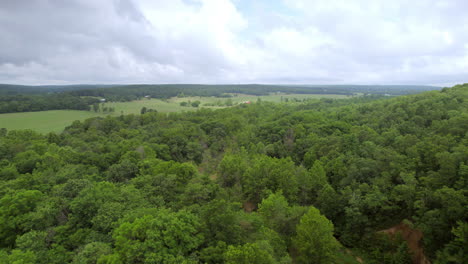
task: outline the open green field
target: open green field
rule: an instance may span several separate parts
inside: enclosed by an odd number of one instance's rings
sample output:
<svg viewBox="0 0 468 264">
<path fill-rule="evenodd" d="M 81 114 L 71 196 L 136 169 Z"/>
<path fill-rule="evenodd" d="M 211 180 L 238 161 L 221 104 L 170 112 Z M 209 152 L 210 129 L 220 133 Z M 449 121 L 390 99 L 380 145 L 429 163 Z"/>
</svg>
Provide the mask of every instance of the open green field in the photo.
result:
<svg viewBox="0 0 468 264">
<path fill-rule="evenodd" d="M 301 100 L 306 99 L 311 99 L 330 98 L 337 99 L 352 98 L 345 95 L 325 94 L 275 94 L 264 96 L 257 96 L 241 94 L 231 94 L 234 96 L 229 98 L 209 97 L 181 97 L 183 98 L 174 97 L 167 100 L 153 99 L 145 99 L 128 102 L 113 102 L 105 103 L 104 106 L 115 108 L 115 114 L 139 114 L 142 108 L 145 107 L 148 109 L 154 109 L 160 112 L 169 112 L 192 111 L 197 110 L 197 108 L 180 106 L 180 102 L 189 102 L 200 101 L 200 107 L 216 109 L 222 108 L 227 106 L 215 106 L 219 104 L 225 105 L 227 100 L 231 100 L 233 105 L 235 105 L 247 101 L 255 102 L 259 99 L 263 101 L 278 102 L 295 99 Z"/>
<path fill-rule="evenodd" d="M 57 110 L 34 112 L 0 114 L 0 128 L 7 128 L 8 130 L 23 129 L 31 129 L 41 133 L 56 132 L 61 132 L 67 126 L 76 120 L 84 120 L 88 118 L 99 116 L 127 114 L 139 114 L 142 108 L 154 109 L 160 112 L 170 112 L 193 111 L 199 109 L 194 107 L 186 107 L 180 106 L 180 102 L 189 102 L 200 101 L 200 107 L 216 109 L 223 108 L 229 98 L 234 106 L 235 105 L 247 101 L 255 102 L 259 99 L 263 101 L 279 102 L 295 98 L 299 100 L 308 99 L 333 98 L 336 99 L 350 98 L 352 97 L 344 95 L 324 94 L 275 94 L 264 96 L 256 96 L 240 94 L 232 94 L 233 97 L 228 98 L 206 97 L 187 97 L 179 98 L 175 97 L 167 100 L 153 99 L 146 99 L 129 102 L 111 102 L 102 104 L 102 106 L 115 108 L 115 112 L 106 114 L 89 111 L 61 110 Z M 221 104 L 222 106 L 212 106 Z"/>
<path fill-rule="evenodd" d="M 103 116 L 103 114 L 96 113 L 88 111 L 68 110 L 51 110 L 48 111 L 17 113 L 0 114 L 0 127 L 10 130 L 27 129 L 31 129 L 41 133 L 56 132 L 61 132 L 65 127 L 70 125 L 75 120 L 82 120 L 93 117 L 99 116 Z"/>
<path fill-rule="evenodd" d="M 326 94 L 285 94 L 277 93 L 279 94 L 274 94 L 262 96 L 257 96 L 242 94 L 230 94 L 233 96 L 229 98 L 207 97 L 197 97 L 171 98 L 170 101 L 179 103 L 183 101 L 194 101 L 199 100 L 202 104 L 207 103 L 211 103 L 224 102 L 230 98 L 234 104 L 241 103 L 247 101 L 255 102 L 259 99 L 263 101 L 280 102 L 286 100 L 296 99 L 300 100 L 307 99 L 313 99 L 328 98 L 339 99 L 352 98 L 346 95 Z"/>
<path fill-rule="evenodd" d="M 114 102 L 104 103 L 103 106 L 109 107 L 113 107 L 116 111 L 112 114 L 140 114 L 141 108 L 145 107 L 148 109 L 153 109 L 159 112 L 172 112 L 193 111 L 198 109 L 194 107 L 182 107 L 177 100 L 171 99 L 165 101 L 158 99 L 144 99 L 128 102 Z M 192 99 L 194 101 L 198 100 L 202 102 L 207 102 L 206 97 L 204 98 Z M 186 101 L 190 99 L 184 98 Z"/>
<path fill-rule="evenodd" d="M 352 96 L 345 95 L 331 94 L 293 94 L 275 93 L 277 94 L 272 94 L 264 96 L 256 96 L 241 94 L 231 94 L 234 96 L 230 98 L 235 102 L 251 101 L 254 102 L 259 98 L 264 101 L 277 102 L 281 102 L 282 100 L 289 99 L 289 100 L 293 99 L 297 99 L 301 100 L 306 99 L 318 99 L 325 98 L 338 99 L 342 99 L 351 98 Z M 215 98 L 218 99 L 220 98 Z"/>
</svg>

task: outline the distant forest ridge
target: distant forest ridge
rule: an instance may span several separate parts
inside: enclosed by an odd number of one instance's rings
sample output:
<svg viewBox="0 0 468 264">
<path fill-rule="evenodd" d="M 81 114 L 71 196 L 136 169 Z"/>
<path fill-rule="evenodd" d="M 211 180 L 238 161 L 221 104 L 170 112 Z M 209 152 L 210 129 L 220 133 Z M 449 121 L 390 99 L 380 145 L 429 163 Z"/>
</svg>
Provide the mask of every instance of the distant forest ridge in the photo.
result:
<svg viewBox="0 0 468 264">
<path fill-rule="evenodd" d="M 392 96 L 418 93 L 431 90 L 440 90 L 440 87 L 427 86 L 369 85 L 303 85 L 263 85 L 255 84 L 233 85 L 211 85 L 189 84 L 170 84 L 152 85 L 144 84 L 122 85 L 61 85 L 29 86 L 5 84 L 0 84 L 0 113 L 6 113 L 68 109 L 73 110 L 89 110 L 91 106 L 99 103 L 101 99 L 114 102 L 125 102 L 137 100 L 146 97 L 162 99 L 168 99 L 176 96 L 181 97 L 192 96 L 230 98 L 233 93 L 260 96 L 276 93 L 295 94 L 313 94 L 362 95 Z"/>
<path fill-rule="evenodd" d="M 81 91 L 85 91 L 89 93 L 93 90 L 101 91 L 105 90 L 119 92 L 126 89 L 130 93 L 136 93 L 140 91 L 164 91 L 168 89 L 181 90 L 190 90 L 190 92 L 216 95 L 220 93 L 232 93 L 239 92 L 256 95 L 274 92 L 297 93 L 322 93 L 326 92 L 340 94 L 364 93 L 383 94 L 387 93 L 394 95 L 418 93 L 418 92 L 432 90 L 438 90 L 442 87 L 421 85 L 309 85 L 305 84 L 297 85 L 255 84 L 222 84 L 218 85 L 192 84 L 130 84 L 126 85 L 112 84 L 105 85 L 103 84 L 84 84 L 62 85 L 42 85 L 36 86 L 5 84 L 0 84 L 0 95 L 33 94 Z"/>
</svg>

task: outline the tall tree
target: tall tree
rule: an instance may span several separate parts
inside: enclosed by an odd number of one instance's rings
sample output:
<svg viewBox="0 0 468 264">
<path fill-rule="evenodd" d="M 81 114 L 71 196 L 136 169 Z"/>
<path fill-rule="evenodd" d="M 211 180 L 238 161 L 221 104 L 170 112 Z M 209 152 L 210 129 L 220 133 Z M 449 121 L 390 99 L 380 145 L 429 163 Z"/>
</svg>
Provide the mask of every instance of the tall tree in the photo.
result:
<svg viewBox="0 0 468 264">
<path fill-rule="evenodd" d="M 335 253 L 339 247 L 339 244 L 333 236 L 333 224 L 327 218 L 320 214 L 319 210 L 312 206 L 307 213 L 302 217 L 296 229 L 297 235 L 293 238 L 293 242 L 299 253 L 299 255 L 297 259 L 298 263 L 320 263 L 324 264 L 329 263 L 333 263 Z"/>
</svg>

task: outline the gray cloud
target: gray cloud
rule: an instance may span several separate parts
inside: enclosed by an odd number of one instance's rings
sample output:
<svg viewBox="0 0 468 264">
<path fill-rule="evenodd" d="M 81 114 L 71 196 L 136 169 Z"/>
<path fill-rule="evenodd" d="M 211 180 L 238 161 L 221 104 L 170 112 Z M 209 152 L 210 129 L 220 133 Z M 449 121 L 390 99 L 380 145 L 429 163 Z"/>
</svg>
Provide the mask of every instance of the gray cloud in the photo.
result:
<svg viewBox="0 0 468 264">
<path fill-rule="evenodd" d="M 31 84 L 70 83 L 250 83 L 390 83 L 449 84 L 468 81 L 468 18 L 465 13 L 468 8 L 468 2 L 461 0 L 406 1 L 402 0 L 389 1 L 297 0 L 252 1 L 246 0 L 73 0 L 69 1 L 51 0 L 2 0 L 0 4 L 0 82 Z"/>
</svg>

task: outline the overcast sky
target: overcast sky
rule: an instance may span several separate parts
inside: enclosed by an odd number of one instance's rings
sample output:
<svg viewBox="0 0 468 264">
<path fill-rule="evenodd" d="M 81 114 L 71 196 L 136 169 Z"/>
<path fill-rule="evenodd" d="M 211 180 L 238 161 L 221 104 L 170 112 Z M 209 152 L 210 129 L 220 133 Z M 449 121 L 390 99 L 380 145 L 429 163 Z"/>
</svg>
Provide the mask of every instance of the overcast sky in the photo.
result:
<svg viewBox="0 0 468 264">
<path fill-rule="evenodd" d="M 447 86 L 468 81 L 468 0 L 227 0 L 0 0 L 0 83 L 33 84 L 112 83 L 266 83 L 347 84 L 426 84 Z"/>
</svg>

